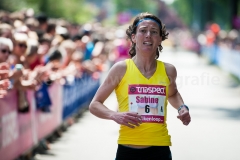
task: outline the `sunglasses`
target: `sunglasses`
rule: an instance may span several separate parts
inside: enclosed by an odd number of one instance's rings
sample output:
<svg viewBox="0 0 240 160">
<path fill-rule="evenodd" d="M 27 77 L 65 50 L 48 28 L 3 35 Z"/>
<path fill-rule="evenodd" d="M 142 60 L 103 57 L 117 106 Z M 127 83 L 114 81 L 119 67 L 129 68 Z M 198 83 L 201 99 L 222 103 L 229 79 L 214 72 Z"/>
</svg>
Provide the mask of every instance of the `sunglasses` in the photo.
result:
<svg viewBox="0 0 240 160">
<path fill-rule="evenodd" d="M 23 48 L 27 48 L 27 45 L 25 44 L 19 43 L 18 46 L 22 48 L 25 47 Z"/>
<path fill-rule="evenodd" d="M 5 54 L 6 53 L 11 54 L 11 51 L 10 51 L 6 49 L 2 49 L 1 52 Z"/>
</svg>

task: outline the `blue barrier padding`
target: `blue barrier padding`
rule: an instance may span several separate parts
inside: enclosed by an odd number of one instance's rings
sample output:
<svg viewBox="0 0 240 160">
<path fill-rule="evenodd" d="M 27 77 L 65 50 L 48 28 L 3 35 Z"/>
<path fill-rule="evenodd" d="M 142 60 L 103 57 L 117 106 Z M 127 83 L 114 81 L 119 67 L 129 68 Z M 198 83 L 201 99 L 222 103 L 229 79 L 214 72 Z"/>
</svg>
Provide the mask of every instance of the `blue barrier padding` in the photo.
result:
<svg viewBox="0 0 240 160">
<path fill-rule="evenodd" d="M 211 45 L 213 46 L 202 46 L 202 51 L 203 55 L 209 59 L 211 63 L 215 64 L 221 67 L 221 69 L 222 69 L 234 75 L 240 79 L 240 51 L 232 50 L 226 48 L 222 48 L 216 45 Z"/>
<path fill-rule="evenodd" d="M 75 113 L 83 107 L 87 107 L 89 105 L 97 90 L 99 88 L 100 82 L 99 80 L 92 79 L 92 77 L 86 73 L 85 72 L 81 78 L 73 78 L 75 79 L 71 82 L 64 85 L 63 92 L 63 120 L 64 120 L 69 117 L 73 114 Z"/>
</svg>

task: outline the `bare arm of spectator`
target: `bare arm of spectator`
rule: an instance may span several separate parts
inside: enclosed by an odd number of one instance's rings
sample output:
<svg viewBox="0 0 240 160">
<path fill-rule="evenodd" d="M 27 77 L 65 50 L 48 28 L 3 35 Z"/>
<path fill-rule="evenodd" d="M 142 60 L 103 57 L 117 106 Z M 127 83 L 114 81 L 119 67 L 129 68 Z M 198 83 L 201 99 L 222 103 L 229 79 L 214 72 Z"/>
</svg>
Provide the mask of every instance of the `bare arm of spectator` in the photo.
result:
<svg viewBox="0 0 240 160">
<path fill-rule="evenodd" d="M 82 67 L 83 65 L 83 70 L 90 74 L 94 73 L 97 69 L 96 68 L 96 67 L 91 60 L 86 60 L 85 62 L 84 60 Z"/>
<path fill-rule="evenodd" d="M 19 77 L 21 78 L 19 79 L 18 80 L 14 82 L 14 88 L 21 90 L 35 90 L 38 85 L 38 84 L 34 76 L 34 74 L 37 75 L 35 74 L 37 73 L 33 73 L 29 70 L 25 69 L 23 69 L 23 76 Z"/>
<path fill-rule="evenodd" d="M 1 80 L 0 83 L 0 89 L 3 90 L 7 90 L 10 84 L 10 81 L 7 79 L 3 79 L 5 80 Z"/>
<path fill-rule="evenodd" d="M 3 79 L 4 79 L 8 78 L 9 70 L 9 65 L 6 63 L 0 63 L 0 80 Z"/>
<path fill-rule="evenodd" d="M 3 98 L 7 93 L 7 89 L 9 88 L 10 84 L 9 78 L 8 80 L 7 77 L 8 79 L 9 69 L 9 65 L 6 63 L 0 63 L 0 98 Z"/>
<path fill-rule="evenodd" d="M 22 70 L 11 70 L 13 71 L 9 71 L 9 76 L 8 74 L 9 77 L 7 78 L 11 79 L 18 80 L 23 74 Z"/>
<path fill-rule="evenodd" d="M 3 98 L 4 98 L 4 97 L 7 93 L 7 91 L 5 90 L 0 90 L 0 99 Z"/>
<path fill-rule="evenodd" d="M 93 58 L 94 57 L 96 57 L 100 55 L 104 47 L 104 43 L 100 41 L 96 43 L 92 53 Z"/>
<path fill-rule="evenodd" d="M 3 79 L 5 80 L 0 80 L 0 98 L 3 98 L 7 93 L 7 89 L 8 89 L 10 85 L 10 81 L 7 79 Z"/>
<path fill-rule="evenodd" d="M 37 87 L 38 86 L 36 81 L 34 80 L 19 80 L 21 81 L 17 81 L 14 85 L 14 88 L 25 91 L 28 90 L 35 90 Z"/>
</svg>

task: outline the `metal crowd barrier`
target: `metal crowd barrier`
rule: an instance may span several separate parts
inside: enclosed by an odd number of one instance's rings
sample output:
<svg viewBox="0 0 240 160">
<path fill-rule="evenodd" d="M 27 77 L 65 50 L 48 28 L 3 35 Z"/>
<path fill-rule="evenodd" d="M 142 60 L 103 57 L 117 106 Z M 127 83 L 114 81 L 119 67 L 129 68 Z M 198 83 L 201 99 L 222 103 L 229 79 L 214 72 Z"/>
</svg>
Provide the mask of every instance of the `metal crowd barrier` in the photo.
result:
<svg viewBox="0 0 240 160">
<path fill-rule="evenodd" d="M 218 65 L 221 69 L 230 73 L 234 75 L 240 79 L 240 51 L 232 50 L 226 48 L 220 47 L 217 45 L 212 45 L 210 46 L 202 46 L 202 52 L 204 56 L 208 58 L 211 63 L 214 64 Z"/>
</svg>

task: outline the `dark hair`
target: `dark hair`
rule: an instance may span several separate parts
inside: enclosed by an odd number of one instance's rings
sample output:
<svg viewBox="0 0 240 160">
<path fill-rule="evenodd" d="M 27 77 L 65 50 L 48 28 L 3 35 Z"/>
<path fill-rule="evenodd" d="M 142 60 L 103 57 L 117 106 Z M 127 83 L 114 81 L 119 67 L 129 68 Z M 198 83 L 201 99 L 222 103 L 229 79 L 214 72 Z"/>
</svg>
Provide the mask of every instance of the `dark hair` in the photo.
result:
<svg viewBox="0 0 240 160">
<path fill-rule="evenodd" d="M 56 24 L 52 23 L 49 23 L 47 27 L 47 28 L 46 32 L 49 33 L 56 29 Z"/>
<path fill-rule="evenodd" d="M 83 36 L 82 34 L 76 34 L 71 37 L 72 41 L 74 41 L 74 42 L 78 40 L 81 40 Z"/>
<path fill-rule="evenodd" d="M 48 18 L 45 14 L 41 13 L 40 14 L 36 16 L 36 18 L 40 24 L 47 23 L 48 19 Z"/>
<path fill-rule="evenodd" d="M 159 18 L 152 14 L 145 12 L 147 13 L 141 13 L 138 15 L 136 17 L 132 25 L 128 26 L 130 27 L 126 30 L 126 33 L 128 37 L 131 41 L 132 42 L 131 47 L 129 51 L 129 56 L 130 54 L 131 58 L 135 56 L 136 55 L 136 51 L 135 47 L 136 45 L 132 40 L 132 34 L 136 34 L 137 26 L 138 26 L 138 22 L 143 19 L 148 18 L 152 19 L 161 25 L 159 25 L 160 31 L 160 36 L 162 37 L 162 41 L 163 41 L 168 38 L 168 34 L 169 34 L 166 30 L 166 28 L 164 24 L 162 24 L 161 20 Z M 157 48 L 156 53 L 156 58 L 155 56 L 156 60 L 159 56 L 159 53 Z M 160 44 L 159 49 L 161 52 L 163 48 Z"/>
<path fill-rule="evenodd" d="M 60 51 L 58 50 L 54 50 L 54 51 L 50 53 L 49 57 L 48 57 L 50 62 L 56 60 L 61 60 L 62 59 L 62 55 Z"/>
</svg>

